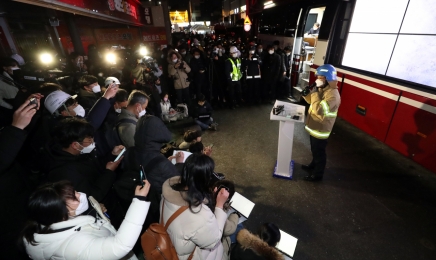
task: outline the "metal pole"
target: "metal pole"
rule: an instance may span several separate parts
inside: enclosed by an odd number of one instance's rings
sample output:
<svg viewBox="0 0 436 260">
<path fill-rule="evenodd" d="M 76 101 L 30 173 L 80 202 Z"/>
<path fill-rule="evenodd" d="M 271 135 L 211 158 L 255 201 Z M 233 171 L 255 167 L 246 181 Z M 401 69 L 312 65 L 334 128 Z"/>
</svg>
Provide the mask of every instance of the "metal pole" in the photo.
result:
<svg viewBox="0 0 436 260">
<path fill-rule="evenodd" d="M 166 0 L 161 2 L 162 6 L 163 13 L 164 17 L 164 22 L 166 30 L 167 42 L 168 44 L 172 44 L 171 27 L 171 23 L 169 13 L 168 5 L 168 1 Z"/>
</svg>

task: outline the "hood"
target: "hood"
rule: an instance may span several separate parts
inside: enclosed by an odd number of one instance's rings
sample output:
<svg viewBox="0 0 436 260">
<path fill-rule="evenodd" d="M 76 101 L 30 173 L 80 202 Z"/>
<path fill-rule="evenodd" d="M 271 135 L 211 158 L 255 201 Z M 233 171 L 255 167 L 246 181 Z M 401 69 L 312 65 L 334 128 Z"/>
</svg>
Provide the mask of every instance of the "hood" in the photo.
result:
<svg viewBox="0 0 436 260">
<path fill-rule="evenodd" d="M 53 224 L 50 229 L 57 230 L 66 228 L 68 229 L 61 232 L 57 232 L 48 234 L 34 234 L 35 241 L 39 244 L 33 246 L 24 239 L 24 243 L 26 246 L 26 252 L 30 255 L 32 259 L 50 259 L 53 255 L 65 241 L 77 232 L 78 227 L 94 223 L 95 222 L 95 218 L 91 216 L 80 216 L 68 220 Z"/>
<path fill-rule="evenodd" d="M 167 60 L 169 64 L 173 64 L 171 56 L 174 54 L 176 54 L 179 60 L 182 60 L 182 56 L 177 52 L 175 51 L 171 51 L 168 53 Z"/>
<path fill-rule="evenodd" d="M 254 252 L 260 256 L 264 257 L 267 260 L 284 260 L 284 256 L 276 249 L 275 248 L 270 246 L 265 242 L 262 240 L 257 236 L 251 233 L 247 230 L 245 229 L 241 229 L 237 235 L 237 240 L 240 245 L 245 249 L 250 249 Z"/>
<path fill-rule="evenodd" d="M 183 199 L 182 194 L 187 194 L 184 192 L 180 192 L 172 189 L 171 185 L 173 185 L 179 182 L 180 180 L 180 176 L 176 176 L 166 180 L 162 186 L 162 194 L 165 199 L 169 202 L 178 206 L 189 206 L 188 202 Z"/>
<path fill-rule="evenodd" d="M 141 117 L 138 121 L 134 138 L 135 142 L 135 146 L 140 152 L 145 150 L 150 151 L 160 151 L 162 144 L 167 143 L 171 140 L 171 133 L 160 118 L 149 115 Z"/>
</svg>

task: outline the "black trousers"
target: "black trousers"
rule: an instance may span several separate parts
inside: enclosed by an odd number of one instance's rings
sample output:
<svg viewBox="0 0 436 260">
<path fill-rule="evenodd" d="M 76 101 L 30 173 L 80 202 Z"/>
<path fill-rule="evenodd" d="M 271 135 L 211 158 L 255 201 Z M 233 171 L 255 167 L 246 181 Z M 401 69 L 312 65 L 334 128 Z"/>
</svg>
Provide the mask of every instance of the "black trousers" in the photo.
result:
<svg viewBox="0 0 436 260">
<path fill-rule="evenodd" d="M 228 98 L 229 96 L 228 102 L 231 107 L 233 104 L 237 104 L 241 102 L 241 91 L 242 93 L 241 87 L 241 83 L 238 81 L 233 81 L 230 83 L 229 81 L 228 88 Z"/>
<path fill-rule="evenodd" d="M 177 101 L 178 105 L 180 103 L 186 103 L 188 106 L 188 108 L 191 104 L 191 100 L 190 96 L 189 87 L 181 89 L 176 89 Z"/>
<path fill-rule="evenodd" d="M 259 78 L 256 78 L 252 79 L 247 79 L 246 82 L 247 85 L 246 90 L 246 98 L 248 102 L 258 102 L 260 99 L 260 83 L 261 79 Z"/>
<path fill-rule="evenodd" d="M 316 176 L 323 176 L 326 164 L 326 153 L 327 139 L 319 139 L 312 136 L 310 136 L 310 141 L 312 154 L 313 158 L 311 163 L 310 163 L 309 167 L 313 168 L 312 174 Z"/>
</svg>

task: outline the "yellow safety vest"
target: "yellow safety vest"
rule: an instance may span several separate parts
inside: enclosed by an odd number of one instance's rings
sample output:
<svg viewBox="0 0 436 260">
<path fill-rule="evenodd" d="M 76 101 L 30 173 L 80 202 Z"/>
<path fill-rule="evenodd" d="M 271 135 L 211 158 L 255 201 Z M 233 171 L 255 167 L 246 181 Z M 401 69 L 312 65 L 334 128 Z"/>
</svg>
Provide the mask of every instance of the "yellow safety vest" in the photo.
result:
<svg viewBox="0 0 436 260">
<path fill-rule="evenodd" d="M 240 68 L 241 64 L 240 59 L 236 59 L 237 64 L 236 66 L 234 62 L 231 58 L 227 59 L 231 62 L 233 70 L 230 74 L 232 81 L 238 81 L 242 78 L 242 74 L 240 70 Z"/>
</svg>

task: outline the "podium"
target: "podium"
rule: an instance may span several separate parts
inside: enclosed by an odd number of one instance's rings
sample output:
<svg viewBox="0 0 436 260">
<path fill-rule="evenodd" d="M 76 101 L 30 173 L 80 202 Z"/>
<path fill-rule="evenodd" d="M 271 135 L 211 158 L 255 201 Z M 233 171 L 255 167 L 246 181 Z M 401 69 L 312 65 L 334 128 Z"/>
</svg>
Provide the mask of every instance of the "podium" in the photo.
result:
<svg viewBox="0 0 436 260">
<path fill-rule="evenodd" d="M 294 164 L 292 160 L 292 152 L 294 131 L 294 127 L 295 123 L 304 123 L 305 107 L 303 106 L 281 101 L 276 100 L 273 108 L 270 114 L 270 120 L 275 120 L 280 121 L 279 133 L 278 146 L 277 161 L 274 169 L 273 176 L 275 177 L 287 179 L 292 179 Z M 279 106 L 283 106 L 283 110 L 276 115 L 274 109 Z"/>
</svg>

